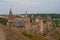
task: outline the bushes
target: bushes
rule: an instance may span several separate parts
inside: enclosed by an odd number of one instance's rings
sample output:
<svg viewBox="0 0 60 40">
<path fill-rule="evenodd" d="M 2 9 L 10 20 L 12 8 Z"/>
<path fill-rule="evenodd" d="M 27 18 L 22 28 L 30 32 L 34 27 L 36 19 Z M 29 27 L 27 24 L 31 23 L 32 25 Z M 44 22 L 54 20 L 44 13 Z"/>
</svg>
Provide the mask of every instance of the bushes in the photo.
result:
<svg viewBox="0 0 60 40">
<path fill-rule="evenodd" d="M 53 20 L 53 27 L 55 28 L 60 26 L 57 24 L 60 24 L 60 20 Z"/>
<path fill-rule="evenodd" d="M 58 40 L 60 40 L 60 33 L 58 32 L 57 32 L 59 36 L 58 35 Z"/>
<path fill-rule="evenodd" d="M 0 18 L 0 23 L 4 25 L 6 25 L 8 20 L 4 18 Z"/>
<path fill-rule="evenodd" d="M 29 38 L 32 38 L 32 35 L 26 32 L 22 32 L 23 35 Z"/>
</svg>

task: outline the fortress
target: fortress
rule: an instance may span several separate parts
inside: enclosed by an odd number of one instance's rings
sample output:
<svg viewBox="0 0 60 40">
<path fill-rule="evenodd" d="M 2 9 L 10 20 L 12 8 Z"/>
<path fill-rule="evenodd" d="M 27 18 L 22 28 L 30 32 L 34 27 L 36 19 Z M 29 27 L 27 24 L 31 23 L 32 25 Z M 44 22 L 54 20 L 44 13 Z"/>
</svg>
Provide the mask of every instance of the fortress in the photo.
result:
<svg viewBox="0 0 60 40">
<path fill-rule="evenodd" d="M 60 26 L 59 26 L 60 24 L 57 23 L 58 25 L 55 24 L 55 21 L 56 19 L 53 19 L 48 14 L 46 17 L 42 17 L 42 16 L 36 16 L 35 18 L 34 15 L 28 15 L 28 13 L 26 11 L 24 15 L 20 14 L 20 15 L 14 15 L 12 11 L 10 8 L 9 15 L 1 15 L 0 18 L 3 18 L 8 20 L 7 25 L 0 24 L 0 28 L 1 30 L 0 30 L 1 34 L 0 35 L 3 36 L 1 39 L 5 38 L 4 39 L 7 39 L 8 40 L 9 39 L 9 40 L 13 40 L 13 39 L 16 40 L 19 39 L 20 40 L 21 39 L 21 40 L 29 40 L 29 38 L 27 38 L 28 37 L 21 33 L 27 33 L 29 35 L 30 34 L 32 35 L 32 38 L 34 38 L 34 40 L 35 40 L 36 36 L 35 35 L 40 36 L 40 37 L 38 37 L 39 38 L 39 40 L 41 39 L 42 40 L 42 39 L 47 39 L 47 40 L 58 40 L 60 38 L 59 34 L 60 35 Z M 40 38 L 40 37 L 42 37 Z M 41 39 L 41 38 L 43 38 Z M 59 20 L 59 19 L 58 19 Z M 59 21 L 58 21 L 59 22 Z"/>
<path fill-rule="evenodd" d="M 30 33 L 34 33 L 41 34 L 45 33 L 49 31 L 52 31 L 53 27 L 52 25 L 52 21 L 51 17 L 47 15 L 47 17 L 46 18 L 39 16 L 38 16 L 34 18 L 34 16 L 32 14 L 30 18 L 27 14 L 27 12 L 25 13 L 26 14 L 18 17 L 17 17 L 14 15 L 13 14 L 10 8 L 9 14 L 7 18 L 8 20 L 7 25 L 10 27 L 18 27 L 22 29 L 22 30 Z"/>
</svg>

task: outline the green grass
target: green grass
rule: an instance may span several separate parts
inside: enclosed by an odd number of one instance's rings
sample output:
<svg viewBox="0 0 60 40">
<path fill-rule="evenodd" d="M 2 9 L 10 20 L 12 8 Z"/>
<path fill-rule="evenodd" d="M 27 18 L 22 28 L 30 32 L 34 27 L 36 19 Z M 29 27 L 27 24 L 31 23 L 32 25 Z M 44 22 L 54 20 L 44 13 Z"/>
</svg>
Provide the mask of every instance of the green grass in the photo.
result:
<svg viewBox="0 0 60 40">
<path fill-rule="evenodd" d="M 26 32 L 22 32 L 23 35 L 29 38 L 32 38 L 32 35 Z"/>
<path fill-rule="evenodd" d="M 23 35 L 27 37 L 31 40 L 48 40 L 46 39 L 40 35 L 35 34 L 31 34 L 26 32 L 22 32 Z"/>
</svg>

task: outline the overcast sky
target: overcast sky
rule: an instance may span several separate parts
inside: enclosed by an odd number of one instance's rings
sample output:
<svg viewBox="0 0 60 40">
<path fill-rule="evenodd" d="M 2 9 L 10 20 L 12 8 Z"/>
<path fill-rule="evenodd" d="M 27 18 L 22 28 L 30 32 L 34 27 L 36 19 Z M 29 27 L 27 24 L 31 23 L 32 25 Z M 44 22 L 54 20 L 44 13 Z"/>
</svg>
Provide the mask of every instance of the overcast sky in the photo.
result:
<svg viewBox="0 0 60 40">
<path fill-rule="evenodd" d="M 15 15 L 16 14 L 25 13 L 27 10 L 29 14 L 30 13 L 60 13 L 60 0 L 0 0 L 0 14 L 8 14 L 10 7 Z"/>
</svg>

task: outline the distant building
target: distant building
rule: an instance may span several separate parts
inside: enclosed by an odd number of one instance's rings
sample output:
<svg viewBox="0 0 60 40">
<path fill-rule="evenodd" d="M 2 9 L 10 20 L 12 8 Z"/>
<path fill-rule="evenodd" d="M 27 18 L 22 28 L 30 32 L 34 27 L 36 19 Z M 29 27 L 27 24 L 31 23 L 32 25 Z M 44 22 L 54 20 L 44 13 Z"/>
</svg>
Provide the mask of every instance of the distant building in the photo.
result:
<svg viewBox="0 0 60 40">
<path fill-rule="evenodd" d="M 24 22 L 21 20 L 19 19 L 21 18 L 16 18 L 13 14 L 11 10 L 12 9 L 10 9 L 8 17 L 8 23 L 7 23 L 10 27 L 14 27 L 12 26 L 17 27 L 19 26 L 20 27 L 24 26 Z"/>
</svg>

